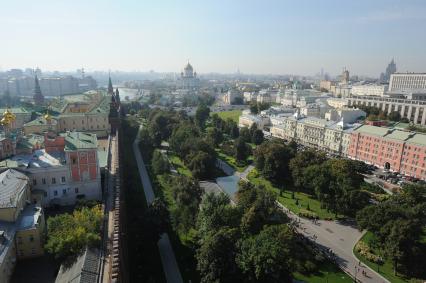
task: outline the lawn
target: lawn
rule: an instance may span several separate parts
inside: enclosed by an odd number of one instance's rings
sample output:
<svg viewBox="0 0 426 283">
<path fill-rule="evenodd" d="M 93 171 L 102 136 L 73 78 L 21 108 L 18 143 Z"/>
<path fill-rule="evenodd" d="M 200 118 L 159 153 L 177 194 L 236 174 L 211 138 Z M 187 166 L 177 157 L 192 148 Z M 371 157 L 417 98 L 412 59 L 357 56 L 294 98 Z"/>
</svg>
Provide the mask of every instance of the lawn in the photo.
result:
<svg viewBox="0 0 426 283">
<path fill-rule="evenodd" d="M 272 185 L 269 181 L 264 178 L 254 169 L 249 173 L 248 178 L 253 184 L 258 185 L 263 185 L 267 189 L 274 192 L 277 196 L 277 200 L 283 205 L 289 209 L 293 212 L 297 214 L 308 214 L 314 216 L 316 216 L 320 219 L 324 219 L 333 220 L 336 218 L 335 213 L 329 212 L 325 209 L 321 208 L 320 202 L 312 197 L 312 196 L 305 193 L 299 192 L 294 192 L 294 200 L 292 197 L 292 191 L 287 189 L 282 190 L 282 195 L 280 195 L 280 190 Z M 298 200 L 298 204 L 296 204 L 296 199 Z M 307 209 L 309 204 L 309 210 Z"/>
<path fill-rule="evenodd" d="M 246 168 L 249 165 L 247 164 L 242 164 L 239 162 L 233 157 L 225 154 L 218 149 L 217 148 L 218 158 L 226 162 L 227 163 L 237 171 L 239 172 L 243 172 Z"/>
<path fill-rule="evenodd" d="M 237 123 L 238 123 L 239 117 L 242 113 L 242 110 L 231 110 L 231 111 L 213 112 L 212 111 L 211 115 L 215 113 L 219 115 L 218 116 L 224 120 L 226 120 L 229 118 L 230 118 Z"/>
<path fill-rule="evenodd" d="M 172 165 L 177 171 L 179 174 L 184 175 L 190 177 L 192 177 L 192 174 L 190 170 L 185 166 L 183 162 L 177 155 L 173 154 L 169 154 L 169 159 Z"/>
<path fill-rule="evenodd" d="M 305 282 L 310 283 L 327 283 L 325 282 L 334 283 L 350 283 L 354 281 L 349 276 L 332 263 L 327 261 L 320 266 L 318 271 L 314 274 L 306 275 L 299 273 L 295 273 L 294 276 L 296 280 Z"/>
<path fill-rule="evenodd" d="M 386 260 L 384 264 L 379 267 L 379 273 L 384 277 L 393 283 L 400 283 L 413 282 L 410 279 L 399 276 L 395 276 L 393 270 L 393 265 L 391 261 L 387 260 Z M 368 232 L 359 240 L 364 242 L 370 246 L 371 250 L 374 254 L 377 254 L 377 250 L 373 249 L 370 244 L 373 240 L 374 241 L 375 236 L 372 232 Z M 377 271 L 378 267 L 377 264 L 369 261 L 363 256 L 361 255 L 354 249 L 354 253 L 357 258 L 363 263 L 367 265 L 374 270 Z"/>
</svg>

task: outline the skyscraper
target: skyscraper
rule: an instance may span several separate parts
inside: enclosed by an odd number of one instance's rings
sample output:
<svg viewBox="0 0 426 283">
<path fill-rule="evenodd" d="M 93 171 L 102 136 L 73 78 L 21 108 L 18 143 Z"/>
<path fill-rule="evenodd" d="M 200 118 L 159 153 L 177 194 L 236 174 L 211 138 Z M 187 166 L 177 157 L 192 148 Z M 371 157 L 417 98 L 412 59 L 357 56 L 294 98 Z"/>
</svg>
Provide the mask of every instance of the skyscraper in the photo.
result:
<svg viewBox="0 0 426 283">
<path fill-rule="evenodd" d="M 380 78 L 380 82 L 384 82 L 388 83 L 392 74 L 396 73 L 397 70 L 396 65 L 393 58 L 392 58 L 391 62 L 388 65 L 386 69 L 385 73 L 381 73 Z"/>
</svg>

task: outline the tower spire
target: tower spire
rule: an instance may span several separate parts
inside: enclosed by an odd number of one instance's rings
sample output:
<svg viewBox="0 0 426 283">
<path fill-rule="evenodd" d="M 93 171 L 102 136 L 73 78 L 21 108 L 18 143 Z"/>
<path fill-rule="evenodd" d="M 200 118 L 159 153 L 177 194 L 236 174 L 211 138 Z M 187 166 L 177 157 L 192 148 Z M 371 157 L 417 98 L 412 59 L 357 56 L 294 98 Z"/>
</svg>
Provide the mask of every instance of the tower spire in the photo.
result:
<svg viewBox="0 0 426 283">
<path fill-rule="evenodd" d="M 111 79 L 110 73 L 109 71 L 109 75 L 108 90 L 108 94 L 109 94 L 113 95 L 114 93 L 114 92 Z"/>
<path fill-rule="evenodd" d="M 35 77 L 35 81 L 34 96 L 33 95 L 34 103 L 37 105 L 42 105 L 44 102 L 44 96 L 42 94 L 38 78 L 36 73 Z"/>
</svg>

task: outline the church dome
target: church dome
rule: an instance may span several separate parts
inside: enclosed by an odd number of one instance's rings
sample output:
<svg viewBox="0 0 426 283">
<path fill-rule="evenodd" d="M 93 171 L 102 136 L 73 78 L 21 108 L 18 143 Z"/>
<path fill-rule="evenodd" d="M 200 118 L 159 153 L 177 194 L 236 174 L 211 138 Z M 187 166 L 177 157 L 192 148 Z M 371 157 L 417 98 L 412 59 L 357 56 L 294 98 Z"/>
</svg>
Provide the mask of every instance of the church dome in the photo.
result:
<svg viewBox="0 0 426 283">
<path fill-rule="evenodd" d="M 192 65 L 188 62 L 184 69 L 186 71 L 192 71 L 193 69 Z"/>
</svg>

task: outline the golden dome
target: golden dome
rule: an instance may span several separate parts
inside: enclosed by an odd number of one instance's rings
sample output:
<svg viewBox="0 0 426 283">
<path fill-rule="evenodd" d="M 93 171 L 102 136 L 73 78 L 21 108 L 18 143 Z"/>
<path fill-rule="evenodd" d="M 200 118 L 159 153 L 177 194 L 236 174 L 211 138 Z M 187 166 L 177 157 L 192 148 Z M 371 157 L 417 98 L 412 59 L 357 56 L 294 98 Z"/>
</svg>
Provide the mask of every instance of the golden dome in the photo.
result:
<svg viewBox="0 0 426 283">
<path fill-rule="evenodd" d="M 49 121 L 53 118 L 51 116 L 48 112 L 43 116 L 45 120 Z"/>
<path fill-rule="evenodd" d="M 9 123 L 16 120 L 16 116 L 11 112 L 9 108 L 8 108 L 4 111 L 3 116 L 2 122 L 4 118 L 6 121 L 7 119 L 8 123 Z"/>
</svg>

